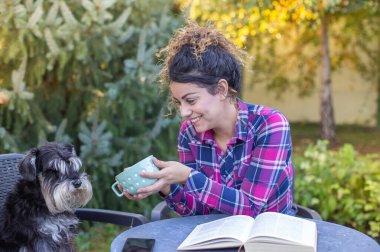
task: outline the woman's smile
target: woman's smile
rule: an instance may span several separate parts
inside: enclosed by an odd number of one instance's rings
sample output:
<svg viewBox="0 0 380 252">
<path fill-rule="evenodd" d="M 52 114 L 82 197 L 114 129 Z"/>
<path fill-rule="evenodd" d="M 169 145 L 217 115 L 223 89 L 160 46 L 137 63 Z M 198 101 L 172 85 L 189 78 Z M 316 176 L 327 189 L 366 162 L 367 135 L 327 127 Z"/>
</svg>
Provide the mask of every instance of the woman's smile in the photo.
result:
<svg viewBox="0 0 380 252">
<path fill-rule="evenodd" d="M 190 119 L 193 125 L 197 124 L 201 119 L 202 116 L 196 116 L 198 117 L 190 118 Z"/>
</svg>

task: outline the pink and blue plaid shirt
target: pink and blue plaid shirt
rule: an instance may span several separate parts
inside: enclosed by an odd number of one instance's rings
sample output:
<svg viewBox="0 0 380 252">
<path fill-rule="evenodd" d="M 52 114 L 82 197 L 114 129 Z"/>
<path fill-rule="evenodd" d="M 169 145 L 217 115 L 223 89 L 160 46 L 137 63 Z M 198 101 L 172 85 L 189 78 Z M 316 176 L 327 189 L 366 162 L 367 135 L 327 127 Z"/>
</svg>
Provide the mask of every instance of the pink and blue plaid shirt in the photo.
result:
<svg viewBox="0 0 380 252">
<path fill-rule="evenodd" d="M 270 211 L 290 214 L 293 203 L 293 167 L 291 159 L 292 147 L 289 124 L 286 118 L 279 111 L 263 106 L 248 104 L 238 99 L 238 118 L 234 135 L 228 144 L 225 153 L 220 150 L 213 137 L 213 132 L 210 130 L 203 133 L 197 133 L 190 120 L 186 120 L 181 127 L 178 139 L 178 150 L 180 162 L 192 168 L 189 178 L 184 185 L 172 184 L 170 193 L 166 198 L 169 207 L 181 215 L 187 215 L 208 214 L 214 210 L 231 215 L 248 215 L 254 217 L 260 213 Z"/>
</svg>

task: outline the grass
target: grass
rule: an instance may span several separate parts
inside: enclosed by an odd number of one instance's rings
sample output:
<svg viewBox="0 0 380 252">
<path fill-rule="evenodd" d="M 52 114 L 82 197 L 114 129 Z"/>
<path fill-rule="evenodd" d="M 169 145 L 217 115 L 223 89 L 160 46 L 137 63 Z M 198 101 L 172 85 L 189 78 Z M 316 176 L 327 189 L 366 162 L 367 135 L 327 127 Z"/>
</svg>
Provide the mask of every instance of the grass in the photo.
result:
<svg viewBox="0 0 380 252">
<path fill-rule="evenodd" d="M 380 129 L 357 126 L 343 125 L 336 128 L 336 143 L 330 146 L 331 148 L 336 149 L 346 143 L 352 144 L 359 153 L 363 154 L 380 153 Z M 110 245 L 114 237 L 127 228 L 109 224 L 102 224 L 98 223 L 92 226 L 85 222 L 86 223 L 81 224 L 80 231 L 76 239 L 78 251 L 83 252 L 101 252 L 110 250 Z M 291 131 L 294 150 L 294 155 L 301 155 L 306 147 L 310 144 L 314 144 L 320 137 L 319 124 L 301 123 L 291 123 Z"/>
<path fill-rule="evenodd" d="M 347 143 L 352 144 L 359 153 L 364 154 L 380 153 L 380 129 L 374 128 L 350 125 L 340 125 L 336 127 L 336 143 L 331 145 L 330 148 L 334 149 L 338 148 Z M 291 131 L 293 144 L 295 155 L 302 155 L 304 149 L 310 144 L 314 144 L 320 137 L 320 133 L 319 124 L 303 123 L 291 123 Z"/>
</svg>

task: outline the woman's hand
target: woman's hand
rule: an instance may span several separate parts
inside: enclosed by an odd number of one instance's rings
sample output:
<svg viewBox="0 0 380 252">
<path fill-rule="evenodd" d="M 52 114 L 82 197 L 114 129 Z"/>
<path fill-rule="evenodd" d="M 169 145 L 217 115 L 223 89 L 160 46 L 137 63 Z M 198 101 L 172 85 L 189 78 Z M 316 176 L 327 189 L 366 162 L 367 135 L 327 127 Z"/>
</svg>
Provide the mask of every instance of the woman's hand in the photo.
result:
<svg viewBox="0 0 380 252">
<path fill-rule="evenodd" d="M 127 193 L 129 192 L 124 191 L 123 187 L 119 184 L 117 184 L 118 188 L 120 191 L 121 192 L 123 192 L 123 195 L 127 198 L 131 200 L 137 200 L 138 198 L 136 197 L 137 195 L 138 194 L 134 195 Z"/>
<path fill-rule="evenodd" d="M 160 169 L 158 172 L 144 172 L 140 173 L 141 176 L 147 178 L 152 178 L 159 179 L 155 183 L 150 186 L 143 188 L 138 189 L 138 194 L 132 196 L 130 195 L 124 195 L 129 199 L 141 199 L 153 194 L 160 192 L 166 195 L 170 193 L 170 184 L 180 183 L 182 184 L 186 182 L 190 174 L 191 169 L 185 165 L 179 162 L 173 161 L 161 161 L 153 157 L 154 164 Z"/>
</svg>

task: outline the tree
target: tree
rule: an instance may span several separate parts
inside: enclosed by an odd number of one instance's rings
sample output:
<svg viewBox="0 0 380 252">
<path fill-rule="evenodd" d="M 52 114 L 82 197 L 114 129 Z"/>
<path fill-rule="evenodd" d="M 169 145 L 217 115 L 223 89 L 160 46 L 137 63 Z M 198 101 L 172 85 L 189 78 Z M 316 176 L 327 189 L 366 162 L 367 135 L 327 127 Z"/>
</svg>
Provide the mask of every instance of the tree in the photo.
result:
<svg viewBox="0 0 380 252">
<path fill-rule="evenodd" d="M 154 197 L 141 201 L 126 204 L 114 197 L 110 187 L 114 181 L 115 174 L 119 173 L 123 168 L 150 154 L 154 154 L 162 158 L 174 158 L 178 127 L 177 118 L 162 117 L 166 112 L 166 94 L 160 94 L 158 81 L 159 65 L 155 54 L 159 48 L 164 46 L 171 35 L 182 22 L 181 16 L 175 12 L 175 4 L 171 1 L 160 0 L 148 1 L 123 1 L 119 0 L 101 1 L 94 0 L 70 1 L 31 1 L 7 0 L 0 3 L 0 152 L 23 152 L 45 141 L 71 142 L 76 146 L 95 189 L 90 205 L 95 207 L 121 209 L 148 214 L 149 207 L 159 200 Z"/>
<path fill-rule="evenodd" d="M 254 82 L 265 81 L 269 88 L 279 93 L 291 87 L 297 87 L 300 95 L 308 95 L 315 87 L 314 78 L 320 62 L 321 71 L 320 76 L 321 83 L 320 100 L 321 137 L 335 142 L 335 127 L 331 86 L 331 71 L 335 71 L 344 63 L 348 62 L 365 76 L 375 79 L 379 78 L 378 68 L 379 60 L 373 55 L 379 55 L 379 49 L 378 45 L 373 46 L 373 41 L 379 41 L 379 1 L 316 1 L 286 0 L 270 1 L 241 1 L 227 0 L 222 2 L 213 0 L 208 1 L 194 1 L 191 16 L 201 22 L 215 22 L 215 26 L 223 31 L 239 45 L 245 47 L 254 57 L 253 61 L 248 61 L 247 66 L 253 75 Z M 287 51 L 278 51 L 277 43 L 288 39 L 295 42 Z M 298 72 L 298 78 L 290 79 L 285 73 L 290 70 Z M 329 39 L 333 41 L 338 48 L 331 52 Z"/>
</svg>

